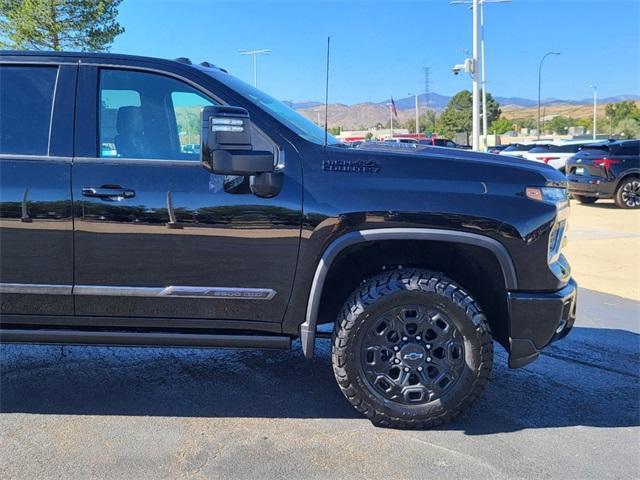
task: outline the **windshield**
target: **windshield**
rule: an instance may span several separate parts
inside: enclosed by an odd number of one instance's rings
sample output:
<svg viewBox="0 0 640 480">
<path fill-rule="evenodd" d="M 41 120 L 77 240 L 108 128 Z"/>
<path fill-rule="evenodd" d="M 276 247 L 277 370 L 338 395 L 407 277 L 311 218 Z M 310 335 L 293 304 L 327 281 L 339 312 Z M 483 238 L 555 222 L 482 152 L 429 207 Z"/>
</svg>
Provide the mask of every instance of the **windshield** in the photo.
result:
<svg viewBox="0 0 640 480">
<path fill-rule="evenodd" d="M 215 78 L 248 100 L 305 139 L 309 141 L 320 145 L 324 145 L 324 129 L 320 127 L 280 101 L 228 74 L 215 75 Z M 340 141 L 328 133 L 326 142 L 330 145 L 341 145 Z"/>
</svg>

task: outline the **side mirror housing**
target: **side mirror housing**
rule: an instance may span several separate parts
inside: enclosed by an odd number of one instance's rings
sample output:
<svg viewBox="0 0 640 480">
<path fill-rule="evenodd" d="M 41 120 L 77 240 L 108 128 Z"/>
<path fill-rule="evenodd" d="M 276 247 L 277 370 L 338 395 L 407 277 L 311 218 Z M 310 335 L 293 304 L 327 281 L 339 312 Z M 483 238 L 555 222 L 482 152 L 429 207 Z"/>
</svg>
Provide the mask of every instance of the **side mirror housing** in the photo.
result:
<svg viewBox="0 0 640 480">
<path fill-rule="evenodd" d="M 244 108 L 218 105 L 204 107 L 201 113 L 201 139 L 200 160 L 203 167 L 213 173 L 225 175 L 235 175 L 244 176 L 270 172 L 274 171 L 274 155 L 270 152 L 253 150 L 251 139 L 251 127 L 248 113 Z"/>
</svg>

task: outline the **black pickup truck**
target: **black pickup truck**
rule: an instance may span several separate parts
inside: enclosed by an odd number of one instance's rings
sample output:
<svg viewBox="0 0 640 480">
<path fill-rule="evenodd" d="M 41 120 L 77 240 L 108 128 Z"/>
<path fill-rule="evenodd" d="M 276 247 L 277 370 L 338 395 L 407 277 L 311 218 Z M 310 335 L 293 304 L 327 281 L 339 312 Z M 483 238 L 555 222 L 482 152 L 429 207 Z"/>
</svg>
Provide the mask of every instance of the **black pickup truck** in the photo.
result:
<svg viewBox="0 0 640 480">
<path fill-rule="evenodd" d="M 332 362 L 338 384 L 354 407 L 380 425 L 416 429 L 442 424 L 463 411 L 481 392 L 491 372 L 494 339 L 509 352 L 509 367 L 520 367 L 536 359 L 541 349 L 570 331 L 575 318 L 576 286 L 561 250 L 569 211 L 565 177 L 553 168 L 520 159 L 432 147 L 420 152 L 348 148 L 288 107 L 207 62 L 195 65 L 187 59 L 165 60 L 110 54 L 0 52 L 0 247 L 1 342 L 103 345 L 288 348 L 298 338 L 305 356 L 312 357 L 320 324 L 333 324 Z"/>
</svg>

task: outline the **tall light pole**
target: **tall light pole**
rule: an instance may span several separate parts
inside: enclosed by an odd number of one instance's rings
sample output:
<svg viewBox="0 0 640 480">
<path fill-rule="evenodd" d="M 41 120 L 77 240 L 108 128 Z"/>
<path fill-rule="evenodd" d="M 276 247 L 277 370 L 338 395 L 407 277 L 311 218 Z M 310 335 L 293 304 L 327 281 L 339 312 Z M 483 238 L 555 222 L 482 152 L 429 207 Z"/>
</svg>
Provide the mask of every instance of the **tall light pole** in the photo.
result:
<svg viewBox="0 0 640 480">
<path fill-rule="evenodd" d="M 593 132 L 592 137 L 595 141 L 596 137 L 597 127 L 597 86 L 595 85 L 589 85 L 591 86 L 589 87 L 593 89 L 593 129 L 592 127 Z"/>
<path fill-rule="evenodd" d="M 541 118 L 540 114 L 541 106 L 541 75 L 543 63 L 546 58 L 550 55 L 560 55 L 560 52 L 551 51 L 545 54 L 540 61 L 539 65 L 538 88 L 538 96 L 537 117 L 538 139 L 540 139 L 541 133 Z"/>
<path fill-rule="evenodd" d="M 486 71 L 485 52 L 484 29 L 484 5 L 487 3 L 510 3 L 512 0 L 477 0 L 480 8 L 480 47 L 481 69 L 482 110 L 482 133 L 485 143 L 485 150 L 486 148 L 486 137 L 488 133 L 488 122 L 486 94 Z M 473 9 L 473 0 L 452 0 L 450 4 L 470 4 Z"/>
<path fill-rule="evenodd" d="M 251 55 L 253 58 L 253 67 L 254 87 L 257 87 L 257 61 L 256 59 L 257 55 L 269 55 L 271 51 L 270 49 L 249 50 L 243 49 L 239 49 L 238 51 L 240 55 Z"/>
<path fill-rule="evenodd" d="M 418 94 L 408 93 L 409 96 L 413 95 L 415 98 L 415 126 L 416 124 L 415 131 L 416 135 L 419 134 L 419 103 Z"/>
<path fill-rule="evenodd" d="M 479 150 L 480 110 L 478 76 L 478 49 L 479 37 L 478 39 L 479 29 L 478 0 L 473 0 L 473 10 L 472 14 L 473 20 L 472 37 L 473 35 L 472 54 L 472 150 Z"/>
<path fill-rule="evenodd" d="M 486 93 L 486 79 L 485 56 L 484 29 L 484 0 L 480 0 L 480 23 L 481 45 L 481 78 L 482 100 L 482 135 L 484 139 L 484 148 L 486 151 L 488 129 Z"/>
</svg>

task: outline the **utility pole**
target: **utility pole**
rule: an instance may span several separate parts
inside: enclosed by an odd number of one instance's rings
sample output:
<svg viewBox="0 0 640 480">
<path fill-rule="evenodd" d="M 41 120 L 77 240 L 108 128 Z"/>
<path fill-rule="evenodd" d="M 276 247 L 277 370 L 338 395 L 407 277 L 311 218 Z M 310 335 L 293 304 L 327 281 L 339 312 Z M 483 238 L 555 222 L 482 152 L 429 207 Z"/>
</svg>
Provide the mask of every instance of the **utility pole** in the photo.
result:
<svg viewBox="0 0 640 480">
<path fill-rule="evenodd" d="M 480 0 L 480 24 L 481 46 L 481 79 L 482 101 L 482 126 L 483 148 L 486 152 L 487 147 L 488 119 L 487 113 L 486 90 L 486 80 L 485 57 L 484 28 L 484 0 Z"/>
<path fill-rule="evenodd" d="M 430 75 L 430 67 L 424 67 L 424 85 L 425 101 L 427 110 L 429 109 L 430 103 L 431 82 Z"/>
<path fill-rule="evenodd" d="M 484 29 L 484 7 L 485 3 L 510 3 L 512 0 L 477 0 L 455 0 L 450 2 L 452 4 L 471 4 L 471 8 L 476 11 L 478 4 L 480 7 L 480 22 L 481 76 L 482 102 L 482 135 L 484 139 L 484 146 L 486 150 L 486 137 L 488 133 L 488 118 L 487 114 L 486 87 L 486 71 L 485 52 Z M 474 67 L 477 71 L 477 56 L 474 49 Z M 476 34 L 474 34 L 474 41 L 476 41 Z M 476 26 L 476 22 L 474 19 L 474 27 Z"/>
<path fill-rule="evenodd" d="M 541 133 L 541 118 L 540 114 L 541 106 L 541 80 L 542 68 L 544 60 L 550 55 L 560 55 L 560 52 L 555 52 L 551 51 L 553 52 L 548 52 L 544 55 L 540 61 L 539 65 L 538 88 L 538 97 L 537 114 L 538 140 L 540 139 Z"/>
<path fill-rule="evenodd" d="M 269 55 L 271 51 L 270 49 L 249 50 L 243 49 L 239 49 L 238 51 L 240 55 L 251 55 L 253 58 L 253 67 L 254 87 L 257 87 L 257 55 Z"/>
<path fill-rule="evenodd" d="M 415 101 L 415 126 L 416 124 L 415 131 L 416 135 L 419 134 L 419 101 L 418 94 L 410 93 L 407 94 L 410 96 L 414 95 Z"/>
<path fill-rule="evenodd" d="M 593 138 L 595 141 L 597 134 L 597 86 L 593 85 L 595 86 L 592 86 L 593 90 L 594 103 L 593 112 Z"/>
<path fill-rule="evenodd" d="M 473 0 L 473 13 L 472 11 L 473 22 L 472 35 L 473 35 L 472 58 L 472 128 L 472 149 L 478 151 L 479 147 L 480 113 L 479 91 L 478 78 L 478 40 L 479 29 L 478 0 Z"/>
</svg>

